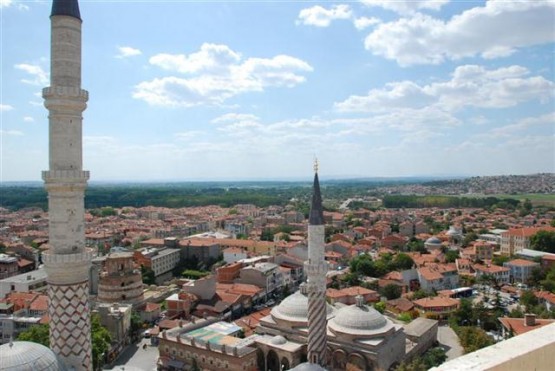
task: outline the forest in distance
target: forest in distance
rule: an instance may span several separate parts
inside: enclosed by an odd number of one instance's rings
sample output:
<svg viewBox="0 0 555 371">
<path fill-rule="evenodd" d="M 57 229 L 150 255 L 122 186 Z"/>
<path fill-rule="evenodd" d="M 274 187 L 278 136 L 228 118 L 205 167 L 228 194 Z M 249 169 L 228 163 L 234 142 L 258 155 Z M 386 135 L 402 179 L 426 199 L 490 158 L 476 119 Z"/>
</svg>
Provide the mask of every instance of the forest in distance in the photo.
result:
<svg viewBox="0 0 555 371">
<path fill-rule="evenodd" d="M 239 204 L 253 204 L 259 207 L 266 207 L 271 205 L 284 206 L 290 203 L 297 203 L 302 211 L 308 206 L 312 190 L 312 182 L 283 182 L 279 181 L 267 182 L 246 181 L 242 182 L 135 183 L 92 183 L 87 187 L 85 197 L 85 208 L 92 209 L 110 206 L 116 208 L 154 206 L 174 208 L 214 205 L 229 207 Z M 406 194 L 394 194 L 395 187 L 411 184 L 430 184 L 425 181 L 418 182 L 414 180 L 392 179 L 388 180 L 338 180 L 320 181 L 325 209 L 334 210 L 343 201 L 349 198 L 367 197 L 374 196 L 383 200 L 383 206 L 387 208 L 460 207 L 493 207 L 514 208 L 525 198 L 532 198 L 532 203 L 534 195 L 515 195 L 489 196 L 430 194 L 426 195 Z M 0 206 L 12 210 L 16 210 L 29 207 L 37 207 L 47 210 L 47 194 L 41 182 L 9 184 L 5 183 L 0 185 Z M 551 194 L 538 195 L 543 201 L 547 200 L 547 206 L 555 207 L 555 195 Z M 350 207 L 361 207 L 355 201 Z M 436 188 L 438 183 L 434 181 Z"/>
</svg>

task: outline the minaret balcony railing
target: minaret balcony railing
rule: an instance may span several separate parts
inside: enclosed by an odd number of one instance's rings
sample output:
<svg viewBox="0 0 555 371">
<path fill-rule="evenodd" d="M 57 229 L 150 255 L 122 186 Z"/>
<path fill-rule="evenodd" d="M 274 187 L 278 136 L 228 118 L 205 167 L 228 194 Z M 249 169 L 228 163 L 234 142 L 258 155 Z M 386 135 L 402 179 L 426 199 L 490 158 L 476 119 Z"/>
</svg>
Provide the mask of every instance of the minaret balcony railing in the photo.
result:
<svg viewBox="0 0 555 371">
<path fill-rule="evenodd" d="M 70 180 L 68 181 L 87 181 L 90 177 L 90 171 L 85 171 L 73 169 L 65 169 L 63 170 L 48 170 L 42 172 L 42 179 L 45 181 Z"/>
<path fill-rule="evenodd" d="M 88 101 L 89 97 L 89 93 L 85 90 L 78 87 L 66 86 L 55 86 L 43 88 L 42 93 L 44 99 L 60 97 L 68 97 L 77 98 L 81 100 Z"/>
</svg>

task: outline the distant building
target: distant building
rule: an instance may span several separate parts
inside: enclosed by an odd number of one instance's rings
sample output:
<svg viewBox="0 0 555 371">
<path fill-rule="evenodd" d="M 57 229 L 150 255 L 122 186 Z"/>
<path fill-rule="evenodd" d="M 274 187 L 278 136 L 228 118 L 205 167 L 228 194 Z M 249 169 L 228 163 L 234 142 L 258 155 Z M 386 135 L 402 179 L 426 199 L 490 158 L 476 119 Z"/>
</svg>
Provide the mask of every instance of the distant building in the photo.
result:
<svg viewBox="0 0 555 371">
<path fill-rule="evenodd" d="M 529 249 L 531 237 L 540 231 L 555 231 L 555 227 L 530 227 L 526 228 L 512 228 L 507 231 L 501 233 L 501 241 L 500 250 L 502 255 L 510 256 L 524 249 Z"/>
<path fill-rule="evenodd" d="M 513 282 L 526 283 L 530 277 L 533 269 L 535 268 L 539 268 L 540 264 L 528 260 L 520 259 L 515 259 L 508 262 L 503 263 L 503 267 L 509 268 L 510 272 L 510 280 Z"/>
<path fill-rule="evenodd" d="M 134 251 L 134 259 L 140 266 L 144 266 L 151 269 L 154 273 L 157 283 L 161 283 L 172 278 L 172 271 L 178 264 L 180 260 L 180 250 L 172 248 L 162 248 L 144 247 Z"/>
<path fill-rule="evenodd" d="M 43 269 L 39 269 L 34 271 L 14 276 L 4 279 L 0 280 L 0 299 L 4 298 L 8 293 L 13 292 L 24 292 L 46 290 L 47 283 L 46 280 L 46 273 Z"/>
</svg>

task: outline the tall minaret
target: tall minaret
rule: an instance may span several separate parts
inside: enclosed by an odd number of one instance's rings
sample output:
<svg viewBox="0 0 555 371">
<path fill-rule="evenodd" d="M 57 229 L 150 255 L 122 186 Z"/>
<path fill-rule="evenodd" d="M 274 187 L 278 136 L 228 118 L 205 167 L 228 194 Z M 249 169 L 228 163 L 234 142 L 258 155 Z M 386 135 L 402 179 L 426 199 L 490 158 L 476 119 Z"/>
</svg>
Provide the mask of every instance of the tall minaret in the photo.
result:
<svg viewBox="0 0 555 371">
<path fill-rule="evenodd" d="M 308 256 L 309 260 L 305 263 L 305 269 L 308 279 L 308 362 L 325 367 L 326 365 L 327 320 L 326 303 L 326 283 L 327 263 L 325 260 L 325 227 L 318 175 L 318 163 L 315 162 L 314 169 L 315 173 L 314 178 L 312 202 L 309 219 L 308 234 Z"/>
<path fill-rule="evenodd" d="M 43 97 L 49 113 L 49 171 L 44 171 L 42 175 L 48 195 L 49 219 L 49 250 L 43 254 L 43 260 L 47 274 L 50 324 L 50 347 L 68 366 L 78 370 L 92 370 L 90 313 L 88 293 L 89 289 L 88 274 L 93 252 L 85 247 L 84 193 L 89 175 L 87 171 L 82 171 L 82 113 L 86 108 L 88 97 L 87 91 L 81 89 L 81 19 L 77 0 L 53 0 L 51 16 L 51 86 L 43 89 Z"/>
</svg>

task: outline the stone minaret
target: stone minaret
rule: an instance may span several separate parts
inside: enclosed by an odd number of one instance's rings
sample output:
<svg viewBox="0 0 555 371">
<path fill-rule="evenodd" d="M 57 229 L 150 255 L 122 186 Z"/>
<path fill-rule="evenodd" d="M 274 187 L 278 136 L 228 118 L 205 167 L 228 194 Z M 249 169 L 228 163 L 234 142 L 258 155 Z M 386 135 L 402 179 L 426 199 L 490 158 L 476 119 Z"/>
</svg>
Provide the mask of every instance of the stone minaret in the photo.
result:
<svg viewBox="0 0 555 371">
<path fill-rule="evenodd" d="M 51 22 L 51 86 L 43 89 L 43 97 L 49 113 L 49 170 L 42 173 L 48 195 L 49 219 L 49 250 L 42 255 L 47 275 L 49 303 L 50 331 L 50 347 L 68 366 L 78 370 L 92 370 L 90 312 L 88 298 L 89 277 L 88 272 L 93 252 L 85 247 L 84 193 L 90 173 L 82 170 L 82 113 L 85 109 L 88 98 L 88 92 L 81 89 L 81 19 L 77 0 L 53 0 Z"/>
<path fill-rule="evenodd" d="M 312 201 L 309 219 L 308 234 L 308 256 L 309 260 L 305 263 L 305 271 L 307 272 L 308 282 L 308 362 L 325 367 L 326 365 L 327 318 L 326 307 L 326 283 L 327 263 L 325 260 L 325 227 L 318 175 L 318 164 L 315 162 L 315 171 Z"/>
</svg>

